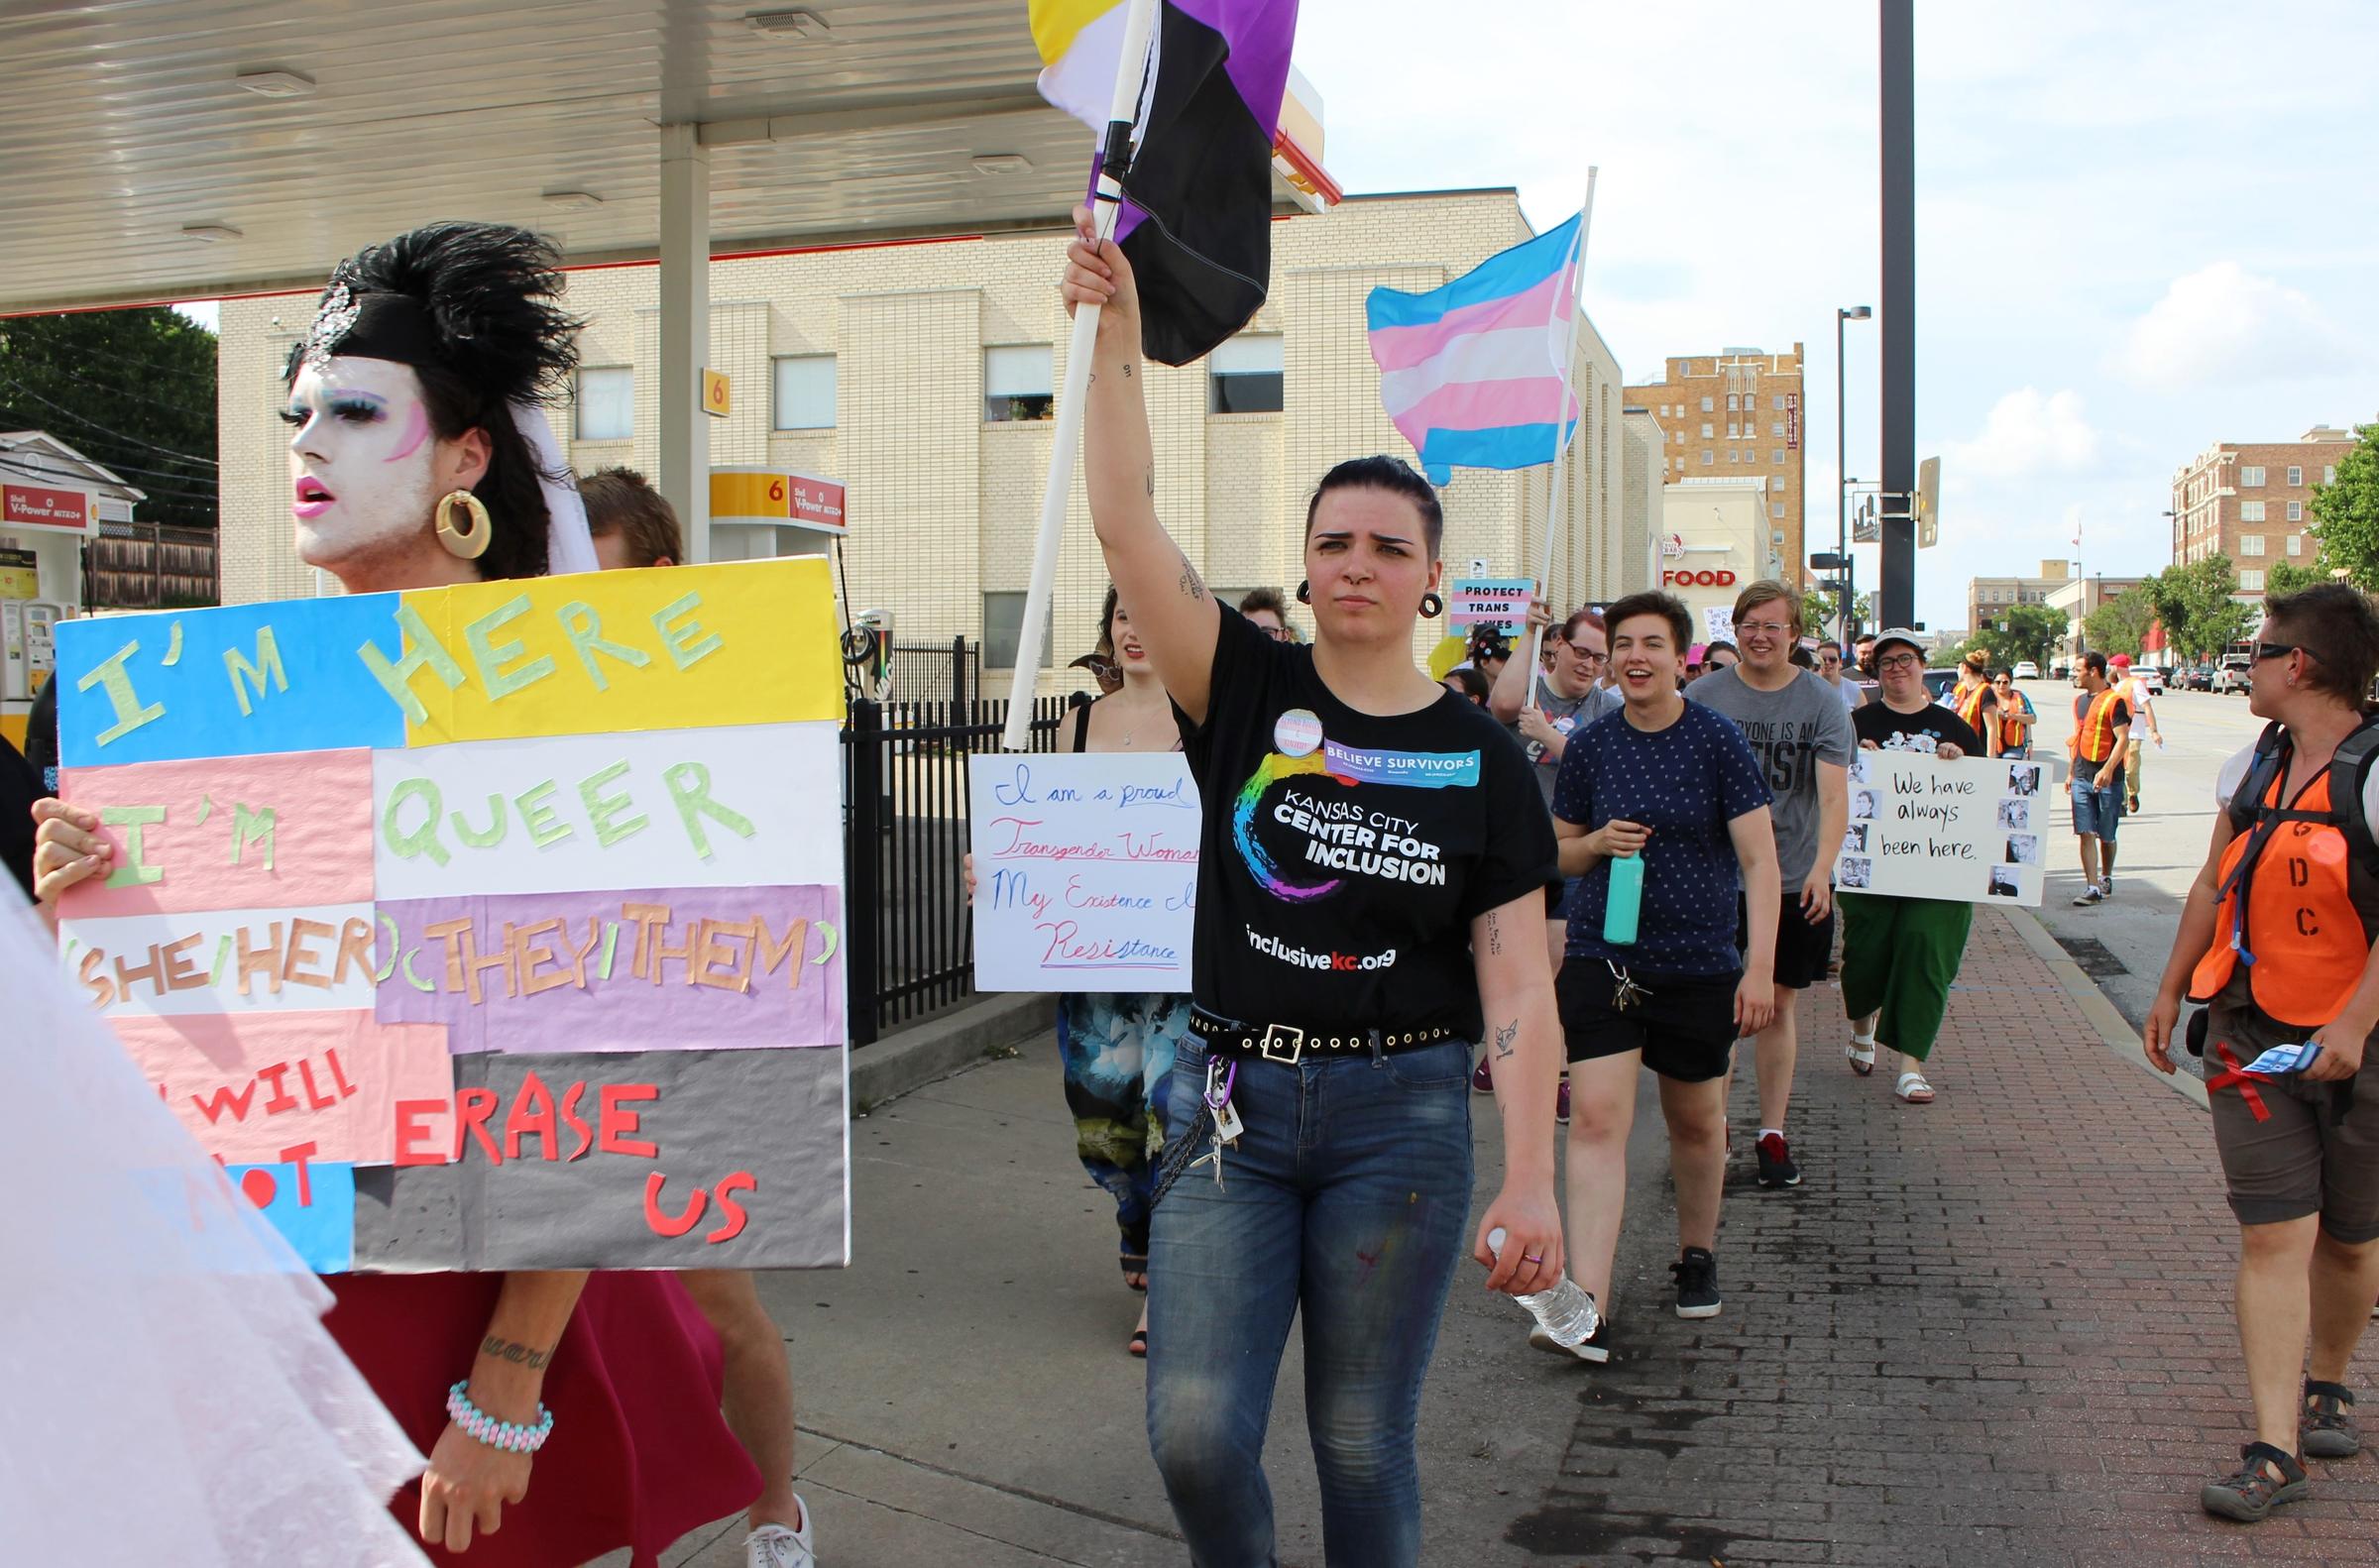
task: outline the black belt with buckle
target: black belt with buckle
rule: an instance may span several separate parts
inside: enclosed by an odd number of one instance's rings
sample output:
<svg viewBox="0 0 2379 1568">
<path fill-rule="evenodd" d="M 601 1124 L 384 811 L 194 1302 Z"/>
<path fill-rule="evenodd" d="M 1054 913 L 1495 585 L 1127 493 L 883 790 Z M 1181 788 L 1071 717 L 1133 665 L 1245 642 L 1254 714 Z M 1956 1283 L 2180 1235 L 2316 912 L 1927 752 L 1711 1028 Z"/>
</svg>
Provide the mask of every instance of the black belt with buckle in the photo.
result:
<svg viewBox="0 0 2379 1568">
<path fill-rule="evenodd" d="M 1189 1029 L 1207 1044 L 1209 1052 L 1254 1057 L 1292 1066 L 1307 1056 L 1391 1054 L 1463 1037 L 1446 1025 L 1415 1030 L 1384 1030 L 1372 1027 L 1300 1027 L 1276 1023 L 1254 1024 L 1223 1019 L 1199 1010 L 1193 1010 Z"/>
</svg>

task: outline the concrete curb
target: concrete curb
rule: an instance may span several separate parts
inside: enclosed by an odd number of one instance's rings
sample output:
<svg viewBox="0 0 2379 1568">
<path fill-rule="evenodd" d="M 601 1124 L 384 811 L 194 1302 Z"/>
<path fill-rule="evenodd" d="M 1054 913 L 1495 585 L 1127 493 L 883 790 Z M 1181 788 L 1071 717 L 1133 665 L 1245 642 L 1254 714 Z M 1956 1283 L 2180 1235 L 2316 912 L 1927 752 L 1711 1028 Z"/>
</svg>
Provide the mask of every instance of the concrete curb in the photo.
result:
<svg viewBox="0 0 2379 1568">
<path fill-rule="evenodd" d="M 1001 993 L 989 995 L 850 1052 L 850 1099 L 854 1114 L 863 1114 L 884 1102 L 958 1072 L 996 1051 L 1054 1031 L 1055 999 L 1051 994 Z"/>
<path fill-rule="evenodd" d="M 2065 952 L 2040 919 L 2025 908 L 2001 908 L 2028 946 L 2044 960 L 2062 987 L 2074 997 L 2105 1046 L 2164 1086 L 2206 1110 L 2209 1106 L 2208 1092 L 2202 1079 L 2186 1068 L 2169 1076 L 2149 1065 L 2138 1034 L 2093 979 Z"/>
</svg>

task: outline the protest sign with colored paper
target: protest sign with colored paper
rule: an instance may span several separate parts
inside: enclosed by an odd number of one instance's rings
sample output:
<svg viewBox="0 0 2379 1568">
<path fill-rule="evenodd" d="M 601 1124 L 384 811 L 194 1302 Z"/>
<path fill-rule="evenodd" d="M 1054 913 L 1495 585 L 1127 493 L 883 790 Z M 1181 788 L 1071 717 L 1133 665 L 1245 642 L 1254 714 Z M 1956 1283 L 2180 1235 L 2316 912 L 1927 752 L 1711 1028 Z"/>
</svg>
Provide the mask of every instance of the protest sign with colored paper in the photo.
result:
<svg viewBox="0 0 2379 1568">
<path fill-rule="evenodd" d="M 176 1115 L 317 1270 L 830 1266 L 849 1260 L 839 728 L 844 700 L 825 565 L 812 560 L 608 573 L 76 621 L 59 628 L 61 795 L 100 814 L 117 848 L 111 870 L 60 901 L 61 961 Z"/>
</svg>

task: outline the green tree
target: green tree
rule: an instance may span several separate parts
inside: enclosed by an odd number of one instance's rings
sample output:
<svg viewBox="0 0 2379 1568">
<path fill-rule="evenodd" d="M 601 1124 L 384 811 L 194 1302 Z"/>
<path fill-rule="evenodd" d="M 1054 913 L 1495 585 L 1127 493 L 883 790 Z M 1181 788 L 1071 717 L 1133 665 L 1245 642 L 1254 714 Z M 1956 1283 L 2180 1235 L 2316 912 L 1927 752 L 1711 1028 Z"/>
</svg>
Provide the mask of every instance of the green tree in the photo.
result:
<svg viewBox="0 0 2379 1568">
<path fill-rule="evenodd" d="M 2379 423 L 2356 427 L 2357 443 L 2337 464 L 2335 481 L 2316 487 L 2311 508 L 2321 567 L 2323 571 L 2344 570 L 2355 586 L 2368 590 L 2379 588 Z"/>
<path fill-rule="evenodd" d="M 2315 566 L 2300 565 L 2296 562 L 2283 560 L 2267 569 L 2265 583 L 2266 599 L 2296 592 L 2330 580 L 2328 572 Z"/>
<path fill-rule="evenodd" d="M 2254 607 L 2236 601 L 2237 576 L 2227 556 L 2215 554 L 2192 563 L 2170 565 L 2145 584 L 2152 594 L 2170 645 L 2182 658 L 2199 661 L 2212 660 L 2229 643 L 2240 639 L 2256 617 Z"/>
<path fill-rule="evenodd" d="M 2011 668 L 2014 664 L 2028 660 L 2047 666 L 2052 650 L 2067 634 L 2069 622 L 2063 612 L 2041 605 L 2017 605 L 1991 614 L 1961 645 L 1960 656 L 1979 648 L 1986 653 L 1993 668 Z"/>
<path fill-rule="evenodd" d="M 1814 634 L 1831 635 L 1839 628 L 1839 594 L 1831 589 L 1812 589 L 1804 597 L 1807 628 Z M 1873 617 L 1872 596 L 1869 593 L 1858 593 L 1853 601 L 1853 618 L 1861 626 L 1872 625 Z"/>
<path fill-rule="evenodd" d="M 2085 623 L 2088 645 L 2110 654 L 2119 652 L 2136 657 L 2142 654 L 2147 633 L 2157 620 L 2158 613 L 2156 599 L 2151 589 L 2145 583 L 2114 599 L 2105 601 L 2091 613 Z"/>
<path fill-rule="evenodd" d="M 217 519 L 216 336 L 170 309 L 149 308 L 0 319 L 0 430 L 43 430 L 112 471 L 148 496 L 137 513 L 144 520 L 212 528 Z M 0 450 L 0 474 L 23 478 L 8 467 L 8 454 Z"/>
</svg>

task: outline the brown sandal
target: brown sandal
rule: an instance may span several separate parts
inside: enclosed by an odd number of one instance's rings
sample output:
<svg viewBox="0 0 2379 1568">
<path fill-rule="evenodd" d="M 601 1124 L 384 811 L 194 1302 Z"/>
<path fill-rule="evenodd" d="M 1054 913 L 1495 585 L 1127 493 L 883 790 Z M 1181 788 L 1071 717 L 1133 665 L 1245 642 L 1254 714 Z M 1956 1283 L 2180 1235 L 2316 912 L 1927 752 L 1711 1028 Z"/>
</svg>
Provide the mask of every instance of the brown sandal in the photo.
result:
<svg viewBox="0 0 2379 1568">
<path fill-rule="evenodd" d="M 2237 1472 L 2221 1480 L 2206 1484 L 2201 1491 L 2201 1504 L 2207 1513 L 2242 1522 L 2259 1522 L 2277 1506 L 2304 1499 L 2310 1490 L 2306 1471 L 2295 1457 L 2266 1442 L 2256 1441 L 2241 1448 L 2242 1466 Z"/>
</svg>

